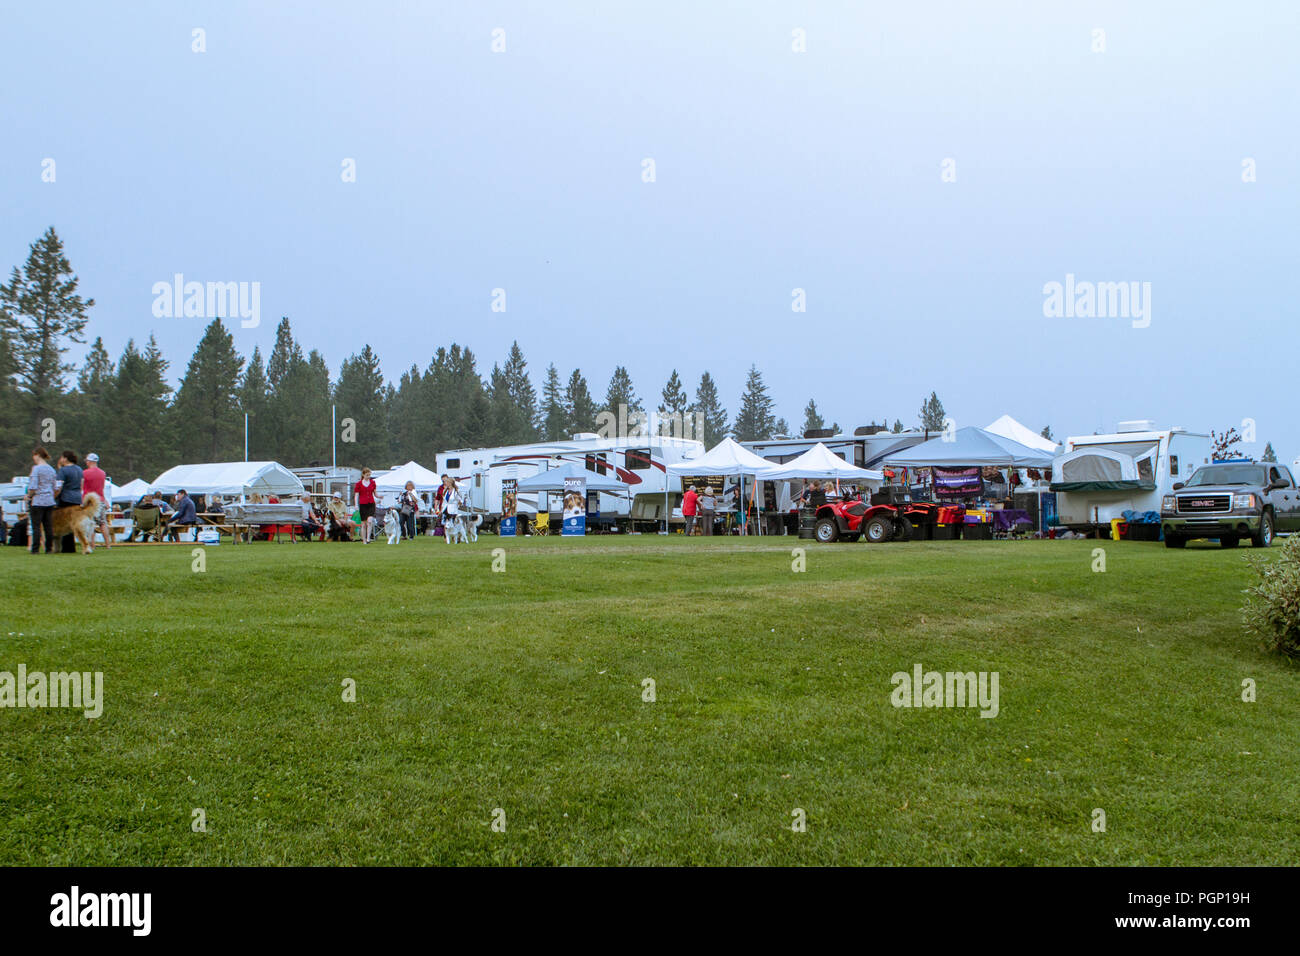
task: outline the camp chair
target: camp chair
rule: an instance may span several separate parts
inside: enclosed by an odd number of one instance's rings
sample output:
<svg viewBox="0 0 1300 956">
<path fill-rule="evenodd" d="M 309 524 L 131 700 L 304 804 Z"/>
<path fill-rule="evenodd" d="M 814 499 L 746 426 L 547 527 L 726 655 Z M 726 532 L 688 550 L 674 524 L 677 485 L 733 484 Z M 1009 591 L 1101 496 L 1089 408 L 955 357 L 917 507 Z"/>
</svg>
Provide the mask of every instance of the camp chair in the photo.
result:
<svg viewBox="0 0 1300 956">
<path fill-rule="evenodd" d="M 547 535 L 549 532 L 550 512 L 538 511 L 535 517 L 533 533 L 539 535 Z"/>
<path fill-rule="evenodd" d="M 161 541 L 164 528 L 161 516 L 161 510 L 156 507 L 142 507 L 138 506 L 132 509 L 133 528 L 127 540 L 133 542 L 138 534 L 141 541 L 145 541 L 152 537 L 155 541 Z"/>
</svg>

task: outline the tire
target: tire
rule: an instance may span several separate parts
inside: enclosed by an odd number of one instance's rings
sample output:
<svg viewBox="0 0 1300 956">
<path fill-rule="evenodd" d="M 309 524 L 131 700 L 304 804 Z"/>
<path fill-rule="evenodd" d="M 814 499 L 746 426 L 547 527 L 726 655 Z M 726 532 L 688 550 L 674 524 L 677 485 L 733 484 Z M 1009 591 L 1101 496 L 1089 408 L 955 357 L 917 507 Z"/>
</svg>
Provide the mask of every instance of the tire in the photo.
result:
<svg viewBox="0 0 1300 956">
<path fill-rule="evenodd" d="M 883 543 L 889 541 L 894 534 L 893 522 L 887 518 L 877 516 L 872 518 L 866 523 L 862 537 L 867 543 Z"/>
<path fill-rule="evenodd" d="M 1220 538 L 1220 547 L 1227 549 L 1234 548 L 1239 545 L 1240 539 L 1235 536 L 1224 536 Z"/>
<path fill-rule="evenodd" d="M 1184 537 L 1166 534 L 1164 543 L 1166 548 L 1180 549 L 1185 548 L 1187 541 Z"/>
<path fill-rule="evenodd" d="M 892 540 L 896 542 L 909 541 L 913 534 L 913 527 L 911 523 L 907 518 L 901 516 L 895 520 Z"/>
<path fill-rule="evenodd" d="M 833 518 L 823 518 L 818 520 L 815 526 L 815 537 L 818 542 L 823 543 L 833 543 L 838 539 L 839 533 L 837 525 Z"/>
<path fill-rule="evenodd" d="M 1259 532 L 1251 536 L 1251 542 L 1254 547 L 1261 548 L 1267 548 L 1271 546 L 1275 533 L 1273 512 L 1266 510 L 1262 515 Z"/>
</svg>

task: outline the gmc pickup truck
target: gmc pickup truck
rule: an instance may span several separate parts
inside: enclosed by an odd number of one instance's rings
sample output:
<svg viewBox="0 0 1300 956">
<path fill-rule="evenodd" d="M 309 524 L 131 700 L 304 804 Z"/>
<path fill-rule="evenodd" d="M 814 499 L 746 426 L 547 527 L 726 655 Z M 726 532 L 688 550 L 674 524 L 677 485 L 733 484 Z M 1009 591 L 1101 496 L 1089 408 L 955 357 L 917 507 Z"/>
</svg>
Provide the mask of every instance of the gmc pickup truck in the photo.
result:
<svg viewBox="0 0 1300 956">
<path fill-rule="evenodd" d="M 1242 539 L 1249 538 L 1254 547 L 1269 547 L 1278 532 L 1300 532 L 1300 493 L 1289 469 L 1282 464 L 1242 460 L 1213 462 L 1196 470 L 1185 483 L 1173 484 L 1174 493 L 1162 497 L 1161 520 L 1166 548 L 1182 548 L 1191 539 L 1218 539 L 1223 548 L 1236 547 Z"/>
</svg>

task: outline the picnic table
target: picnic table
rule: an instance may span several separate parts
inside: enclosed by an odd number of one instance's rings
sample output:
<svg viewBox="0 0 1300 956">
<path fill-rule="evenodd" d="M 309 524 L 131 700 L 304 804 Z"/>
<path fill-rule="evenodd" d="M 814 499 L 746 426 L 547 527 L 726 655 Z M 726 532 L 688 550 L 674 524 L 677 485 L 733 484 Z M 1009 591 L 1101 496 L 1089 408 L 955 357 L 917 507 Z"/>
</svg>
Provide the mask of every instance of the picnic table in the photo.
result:
<svg viewBox="0 0 1300 956">
<path fill-rule="evenodd" d="M 280 533 L 286 526 L 289 530 L 289 541 L 296 544 L 296 536 L 292 529 L 302 524 L 302 509 L 299 503 L 247 503 L 226 505 L 224 514 L 227 524 L 221 527 L 230 527 L 236 543 L 239 539 L 240 529 L 247 533 L 252 527 L 273 526 L 275 539 L 278 543 Z"/>
</svg>

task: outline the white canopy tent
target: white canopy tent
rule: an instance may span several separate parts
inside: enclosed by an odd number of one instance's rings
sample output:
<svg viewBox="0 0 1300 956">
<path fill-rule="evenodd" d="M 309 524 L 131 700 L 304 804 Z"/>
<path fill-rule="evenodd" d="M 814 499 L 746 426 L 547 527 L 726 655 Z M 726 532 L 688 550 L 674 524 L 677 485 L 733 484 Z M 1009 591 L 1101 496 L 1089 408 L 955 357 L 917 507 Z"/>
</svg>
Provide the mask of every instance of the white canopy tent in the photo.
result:
<svg viewBox="0 0 1300 956">
<path fill-rule="evenodd" d="M 407 481 L 413 482 L 416 492 L 436 491 L 441 482 L 440 476 L 412 460 L 375 478 L 379 493 L 399 493 L 404 490 Z"/>
<path fill-rule="evenodd" d="M 667 465 L 665 471 L 667 475 L 680 478 L 684 476 L 709 475 L 740 478 L 743 492 L 743 477 L 753 475 L 757 481 L 766 477 L 765 473 L 773 468 L 773 464 L 745 448 L 730 438 L 724 438 L 719 444 L 699 457 L 683 462 Z M 665 483 L 665 525 L 667 520 L 669 486 Z M 759 499 L 760 525 L 761 530 L 761 499 Z"/>
<path fill-rule="evenodd" d="M 539 471 L 535 474 L 518 481 L 517 491 L 523 493 L 565 491 L 565 478 L 581 478 L 585 480 L 587 491 L 596 491 L 614 494 L 626 494 L 629 488 L 627 484 L 614 478 L 586 470 L 581 463 L 567 462 L 554 469 Z"/>
<path fill-rule="evenodd" d="M 110 482 L 108 492 L 110 500 L 113 503 L 137 501 L 146 494 L 154 491 L 153 487 L 142 479 L 137 478 L 120 486 Z"/>
<path fill-rule="evenodd" d="M 1059 444 L 1036 433 L 1009 415 L 1003 415 L 983 430 L 1012 440 L 1028 447 L 1054 454 L 1059 451 Z"/>
<path fill-rule="evenodd" d="M 153 490 L 165 494 L 172 494 L 184 488 L 189 494 L 218 495 L 274 495 L 278 497 L 304 494 L 304 488 L 299 478 L 281 464 L 271 461 L 252 461 L 178 465 L 165 472 L 152 482 Z"/>
<path fill-rule="evenodd" d="M 883 482 L 884 476 L 881 471 L 855 466 L 833 452 L 823 442 L 819 442 L 805 453 L 784 464 L 769 464 L 769 470 L 759 476 L 764 480 L 817 479 L 854 480 L 868 482 Z"/>
</svg>

